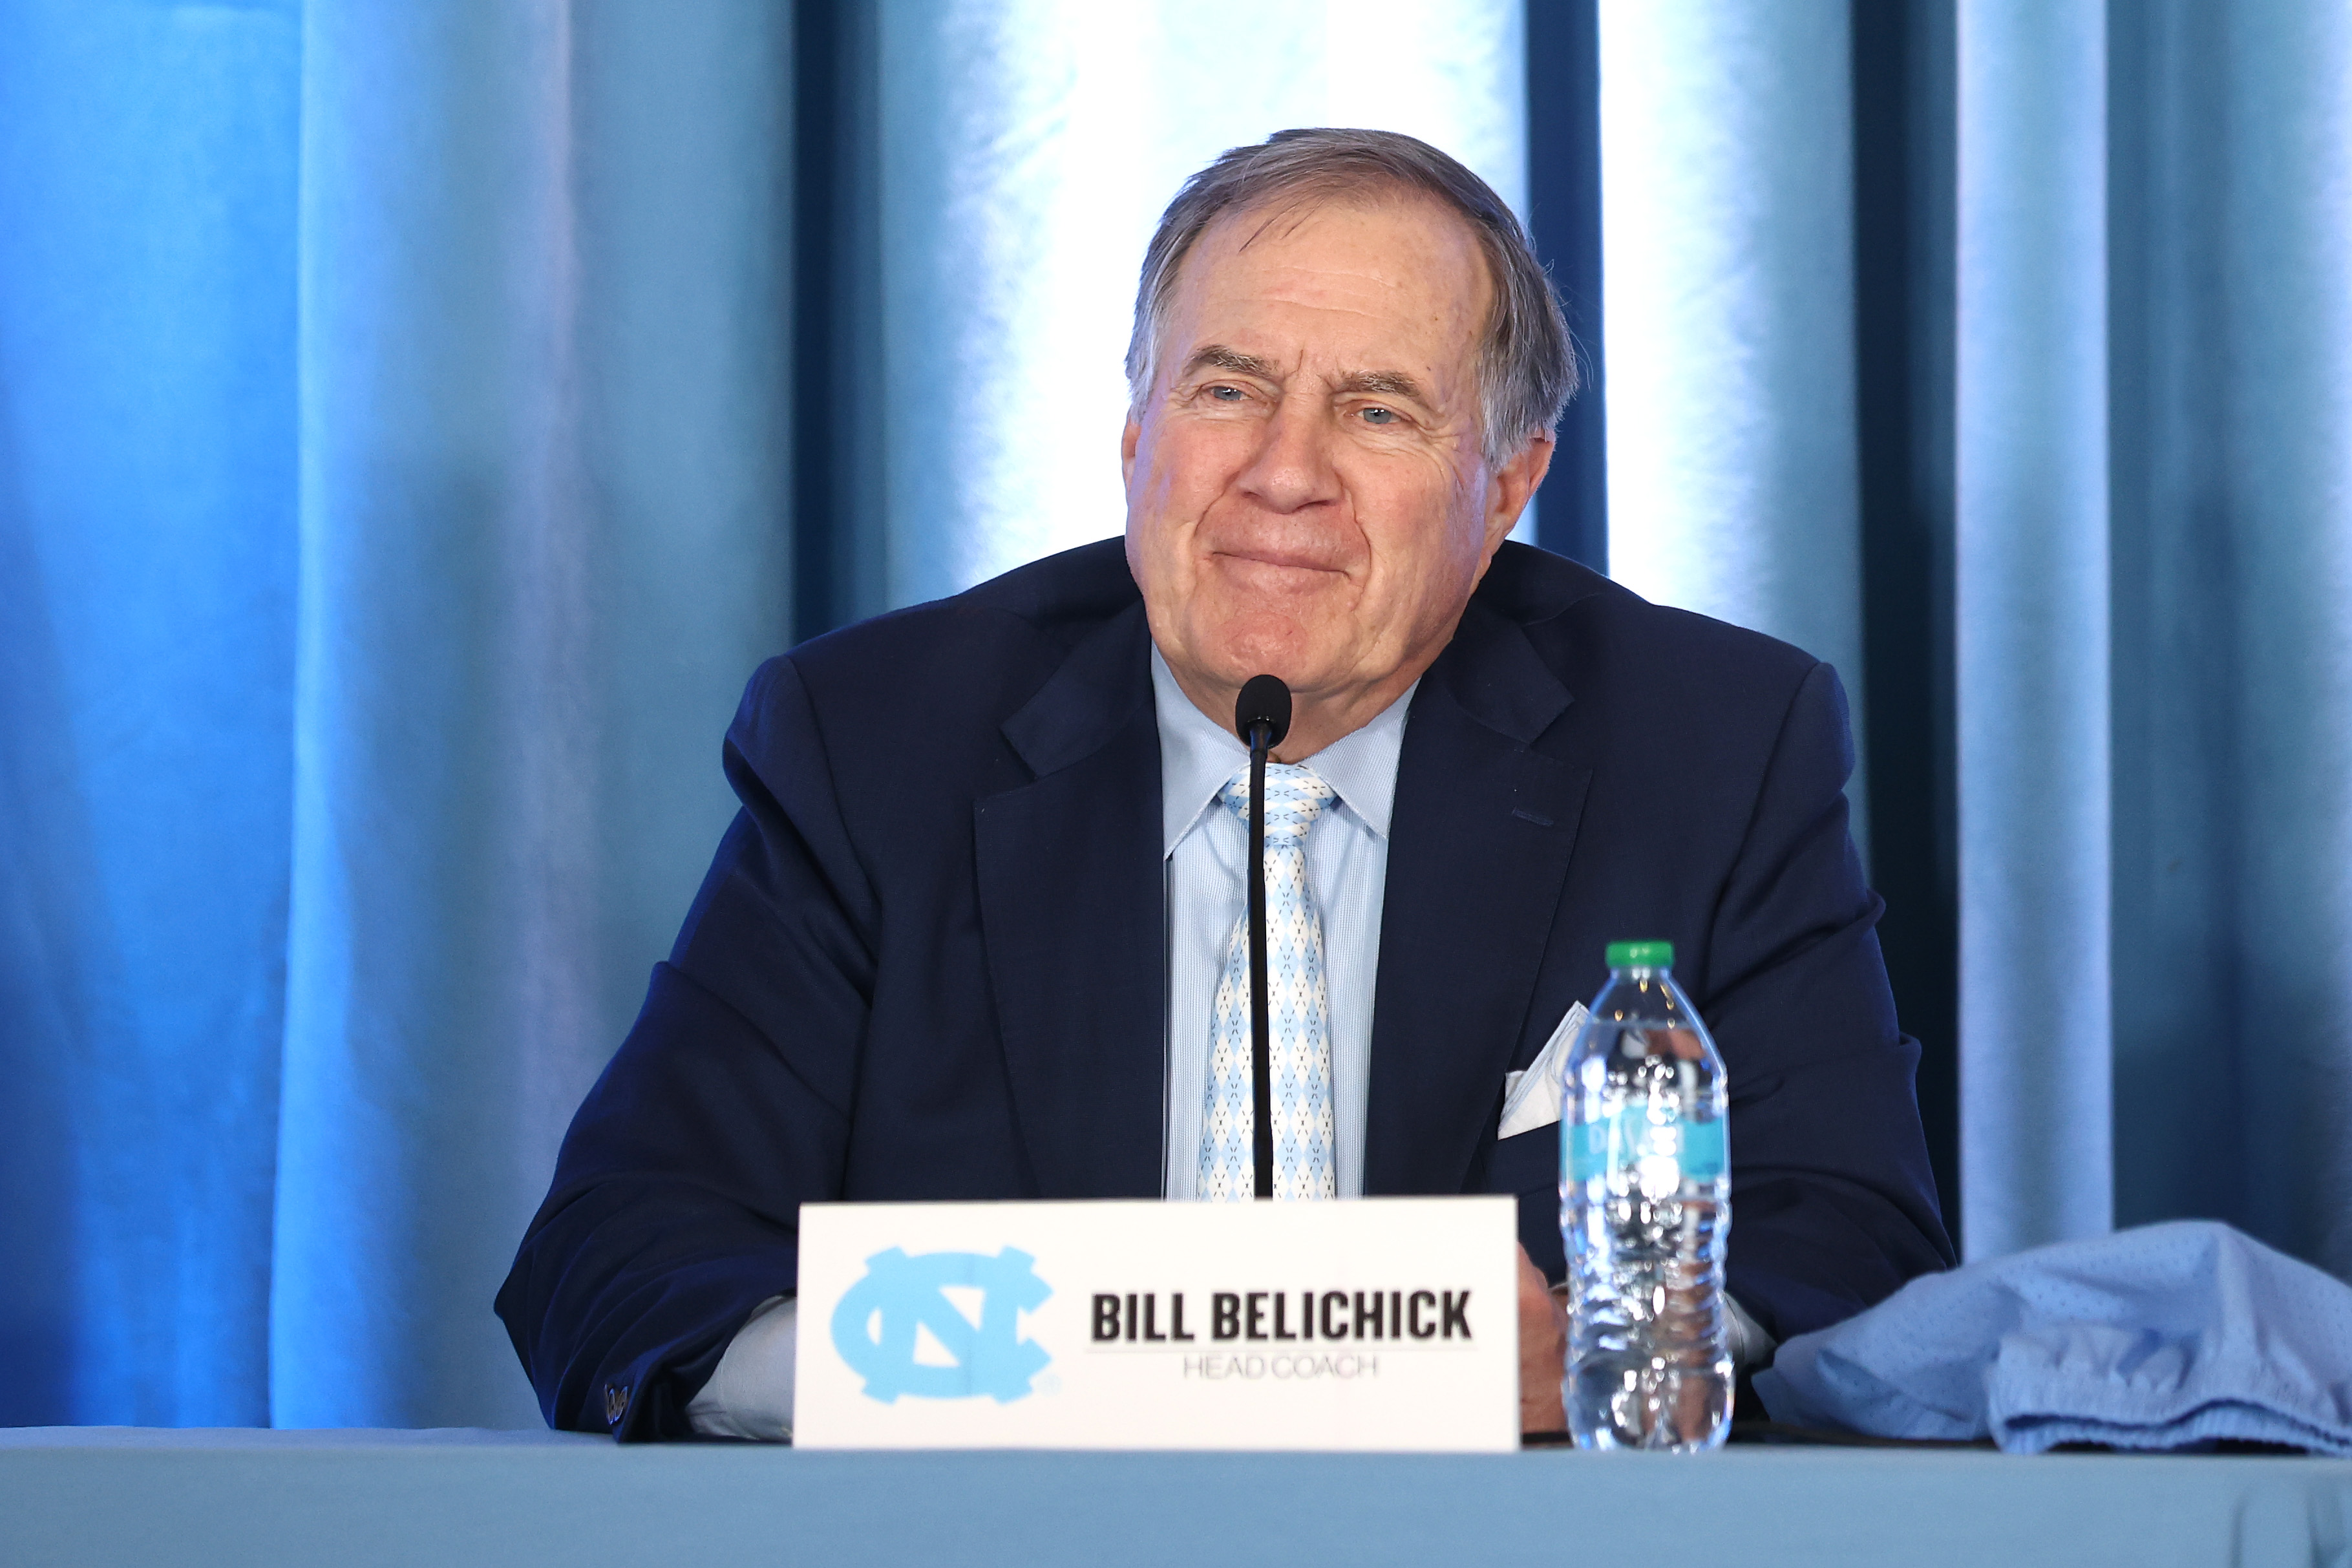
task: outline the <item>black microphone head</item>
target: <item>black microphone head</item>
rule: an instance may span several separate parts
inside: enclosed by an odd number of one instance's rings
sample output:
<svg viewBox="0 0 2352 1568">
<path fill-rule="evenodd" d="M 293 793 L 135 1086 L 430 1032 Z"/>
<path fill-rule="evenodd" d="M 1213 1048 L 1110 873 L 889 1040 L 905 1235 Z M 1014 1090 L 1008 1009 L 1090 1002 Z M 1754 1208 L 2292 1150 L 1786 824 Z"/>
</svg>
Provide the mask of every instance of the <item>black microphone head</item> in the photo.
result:
<svg viewBox="0 0 2352 1568">
<path fill-rule="evenodd" d="M 1270 751 L 1284 740 L 1291 724 L 1293 698 L 1286 683 L 1272 674 L 1262 674 L 1250 679 L 1241 689 L 1235 710 L 1235 731 L 1245 744 L 1253 742 L 1252 727 L 1262 724 L 1267 729 L 1263 746 Z"/>
</svg>

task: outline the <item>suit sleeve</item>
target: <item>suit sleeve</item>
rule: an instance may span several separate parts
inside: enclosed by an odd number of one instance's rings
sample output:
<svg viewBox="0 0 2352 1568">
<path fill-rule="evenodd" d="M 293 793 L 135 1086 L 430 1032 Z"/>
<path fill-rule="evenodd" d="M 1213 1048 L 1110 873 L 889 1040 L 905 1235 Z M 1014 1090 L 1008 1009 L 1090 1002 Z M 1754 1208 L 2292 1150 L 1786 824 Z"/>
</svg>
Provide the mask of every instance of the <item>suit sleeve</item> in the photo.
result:
<svg viewBox="0 0 2352 1568">
<path fill-rule="evenodd" d="M 1780 1340 L 1825 1326 L 1881 1300 L 1912 1277 L 1952 1265 L 1915 1097 L 1917 1044 L 1900 1033 L 1874 928 L 1883 906 L 1866 886 L 1849 832 L 1843 787 L 1853 763 L 1844 698 L 1833 669 L 1817 663 L 1798 687 L 1771 753 L 1746 835 L 1716 907 L 1698 1004 L 1722 1047 L 1729 1075 L 1733 1206 L 1728 1289 Z"/>
<path fill-rule="evenodd" d="M 779 658 L 755 676 L 727 741 L 726 767 L 742 807 L 722 843 L 668 962 L 656 967 L 639 1018 L 579 1110 L 561 1149 L 553 1183 L 497 1301 L 551 1426 L 641 1439 L 688 1436 L 686 1409 L 739 1327 L 763 1301 L 795 1289 L 798 1205 L 839 1196 L 858 1045 L 871 996 L 874 899 L 839 814 L 814 718 L 793 665 Z M 786 1031 L 751 1020 L 791 1020 Z"/>
</svg>

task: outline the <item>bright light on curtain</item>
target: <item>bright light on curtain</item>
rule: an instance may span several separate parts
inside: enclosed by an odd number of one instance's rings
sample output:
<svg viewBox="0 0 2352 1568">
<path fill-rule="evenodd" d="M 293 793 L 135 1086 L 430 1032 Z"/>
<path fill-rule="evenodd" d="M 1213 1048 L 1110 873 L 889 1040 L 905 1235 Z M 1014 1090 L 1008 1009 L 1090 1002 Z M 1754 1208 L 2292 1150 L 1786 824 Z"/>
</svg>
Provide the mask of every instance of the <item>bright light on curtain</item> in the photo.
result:
<svg viewBox="0 0 2352 1568">
<path fill-rule="evenodd" d="M 1612 575 L 1645 596 L 1768 632 L 1834 664 L 1859 718 L 1863 680 L 1854 392 L 1850 46 L 1845 0 L 1603 0 L 1599 30 L 1610 563 Z M 1848 791 L 1858 818 L 1864 796 L 1860 777 Z"/>
<path fill-rule="evenodd" d="M 881 8 L 882 168 L 888 601 L 898 605 L 943 595 L 1045 553 L 1120 531 L 1125 519 L 1117 449 L 1128 400 L 1121 369 L 1140 258 L 1154 221 L 1182 179 L 1224 149 L 1293 125 L 1360 125 L 1410 132 L 1461 157 L 1524 213 L 1526 177 L 1523 26 L 1519 0 L 1205 6 L 1179 0 L 1104 5 L 1087 0 L 947 0 Z"/>
</svg>

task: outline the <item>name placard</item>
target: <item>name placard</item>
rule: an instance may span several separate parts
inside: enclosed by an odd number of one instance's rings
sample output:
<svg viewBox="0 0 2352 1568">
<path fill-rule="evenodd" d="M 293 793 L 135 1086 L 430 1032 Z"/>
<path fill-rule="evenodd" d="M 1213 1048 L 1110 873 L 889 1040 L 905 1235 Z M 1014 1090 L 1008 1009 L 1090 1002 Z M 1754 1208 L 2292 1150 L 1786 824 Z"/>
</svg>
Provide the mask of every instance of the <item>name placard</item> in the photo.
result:
<svg viewBox="0 0 2352 1568">
<path fill-rule="evenodd" d="M 1515 1207 L 1510 1197 L 1477 1197 L 1221 1205 L 1132 1201 L 803 1206 L 793 1441 L 806 1447 L 1018 1447 L 1500 1451 L 1518 1446 Z"/>
</svg>

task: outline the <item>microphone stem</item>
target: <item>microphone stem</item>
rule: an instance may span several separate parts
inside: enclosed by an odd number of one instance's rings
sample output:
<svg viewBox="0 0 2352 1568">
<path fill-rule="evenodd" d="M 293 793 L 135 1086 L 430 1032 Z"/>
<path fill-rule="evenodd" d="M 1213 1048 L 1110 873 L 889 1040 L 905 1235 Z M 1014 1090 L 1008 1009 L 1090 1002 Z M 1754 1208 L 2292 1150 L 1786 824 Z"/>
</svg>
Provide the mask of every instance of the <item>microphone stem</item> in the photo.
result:
<svg viewBox="0 0 2352 1568">
<path fill-rule="evenodd" d="M 1249 817 L 1248 923 L 1254 1124 L 1253 1154 L 1255 1198 L 1273 1198 L 1273 1138 L 1271 1123 L 1270 1040 L 1265 916 L 1265 795 L 1269 727 L 1260 722 L 1251 726 L 1251 786 Z"/>
</svg>

